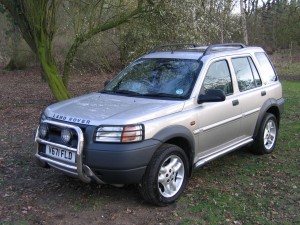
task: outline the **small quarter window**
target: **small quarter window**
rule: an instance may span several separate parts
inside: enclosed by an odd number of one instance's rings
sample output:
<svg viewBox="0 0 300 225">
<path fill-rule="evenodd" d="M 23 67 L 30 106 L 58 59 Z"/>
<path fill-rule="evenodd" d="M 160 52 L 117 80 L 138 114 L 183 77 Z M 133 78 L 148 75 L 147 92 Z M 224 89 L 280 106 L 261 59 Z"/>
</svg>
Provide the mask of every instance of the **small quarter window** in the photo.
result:
<svg viewBox="0 0 300 225">
<path fill-rule="evenodd" d="M 257 87 L 261 86 L 262 84 L 262 82 L 256 67 L 255 66 L 251 58 L 248 58 L 248 60 L 249 60 L 252 71 L 254 78 L 256 86 Z"/>
<path fill-rule="evenodd" d="M 273 82 L 277 80 L 277 76 L 271 63 L 269 59 L 265 53 L 263 52 L 258 52 L 260 53 L 255 53 L 255 55 L 262 69 L 262 76 L 266 79 L 262 79 L 264 80 L 268 83 Z"/>
</svg>

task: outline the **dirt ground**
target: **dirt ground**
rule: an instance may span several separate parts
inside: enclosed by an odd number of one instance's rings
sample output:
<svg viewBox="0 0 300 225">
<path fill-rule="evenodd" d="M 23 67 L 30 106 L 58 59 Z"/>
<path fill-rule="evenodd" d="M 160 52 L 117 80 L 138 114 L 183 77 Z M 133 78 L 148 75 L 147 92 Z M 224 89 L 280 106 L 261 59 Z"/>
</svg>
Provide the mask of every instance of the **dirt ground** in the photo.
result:
<svg viewBox="0 0 300 225">
<path fill-rule="evenodd" d="M 8 72 L 0 71 L 0 127 L 0 224 L 163 224 L 168 223 L 168 218 L 173 217 L 171 208 L 177 204 L 166 208 L 154 207 L 144 202 L 139 195 L 135 186 L 130 186 L 119 188 L 94 184 L 86 184 L 62 174 L 52 169 L 42 169 L 36 165 L 34 157 L 35 150 L 34 137 L 34 131 L 37 125 L 41 111 L 54 100 L 47 84 L 41 81 L 39 68 L 34 67 L 23 71 Z M 99 90 L 102 86 L 102 81 L 109 79 L 111 75 L 104 76 L 87 74 L 83 77 L 77 75 L 73 76 L 70 86 L 73 96 Z"/>
<path fill-rule="evenodd" d="M 34 137 L 34 131 L 38 123 L 40 112 L 48 105 L 55 101 L 46 83 L 42 82 L 39 76 L 40 72 L 38 67 L 33 67 L 23 71 L 6 72 L 0 70 L 0 199 L 0 224 L 129 224 L 176 224 L 181 220 L 175 212 L 178 207 L 176 203 L 168 207 L 155 207 L 144 202 L 137 191 L 136 186 L 129 186 L 118 188 L 106 185 L 102 186 L 95 184 L 86 184 L 62 174 L 52 169 L 42 169 L 36 165 L 34 157 L 35 150 Z M 103 81 L 110 79 L 113 75 L 101 75 L 95 74 L 73 75 L 70 85 L 71 93 L 75 96 L 101 89 Z"/>
</svg>

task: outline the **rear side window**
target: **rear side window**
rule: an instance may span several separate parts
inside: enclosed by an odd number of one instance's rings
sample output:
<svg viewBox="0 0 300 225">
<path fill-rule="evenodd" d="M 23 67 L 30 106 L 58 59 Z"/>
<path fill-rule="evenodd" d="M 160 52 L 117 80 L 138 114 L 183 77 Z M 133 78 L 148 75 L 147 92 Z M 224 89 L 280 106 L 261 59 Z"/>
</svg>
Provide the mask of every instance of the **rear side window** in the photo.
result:
<svg viewBox="0 0 300 225">
<path fill-rule="evenodd" d="M 269 59 L 265 53 L 261 52 L 259 53 L 255 53 L 255 55 L 258 61 L 261 66 L 262 70 L 262 75 L 265 79 L 267 83 L 273 82 L 277 80 L 277 76 Z"/>
<path fill-rule="evenodd" d="M 239 57 L 241 58 L 236 58 L 232 59 L 232 63 L 237 77 L 239 89 L 240 91 L 244 91 L 255 88 L 261 86 L 262 83 L 257 70 L 251 58 L 249 57 Z"/>
</svg>

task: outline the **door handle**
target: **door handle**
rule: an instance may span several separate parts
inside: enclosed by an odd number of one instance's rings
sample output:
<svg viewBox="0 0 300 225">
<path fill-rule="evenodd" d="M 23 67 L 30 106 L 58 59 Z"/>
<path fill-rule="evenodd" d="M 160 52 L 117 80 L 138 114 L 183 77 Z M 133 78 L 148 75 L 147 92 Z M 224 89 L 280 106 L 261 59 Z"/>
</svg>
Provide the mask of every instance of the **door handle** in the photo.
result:
<svg viewBox="0 0 300 225">
<path fill-rule="evenodd" d="M 265 96 L 266 95 L 266 91 L 262 91 L 261 94 L 261 96 Z"/>
<path fill-rule="evenodd" d="M 239 104 L 239 101 L 237 99 L 232 101 L 232 105 L 235 106 Z"/>
</svg>

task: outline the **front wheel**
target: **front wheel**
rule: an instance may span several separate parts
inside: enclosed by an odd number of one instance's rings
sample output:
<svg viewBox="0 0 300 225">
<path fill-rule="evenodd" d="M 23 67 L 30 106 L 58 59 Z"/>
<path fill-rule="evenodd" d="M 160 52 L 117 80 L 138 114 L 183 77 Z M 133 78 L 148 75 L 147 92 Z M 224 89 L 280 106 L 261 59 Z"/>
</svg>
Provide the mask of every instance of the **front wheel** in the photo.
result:
<svg viewBox="0 0 300 225">
<path fill-rule="evenodd" d="M 188 168 L 188 161 L 187 157 L 185 153 L 182 149 L 177 146 L 168 144 L 164 144 L 156 151 L 149 164 L 146 171 L 141 183 L 139 187 L 141 194 L 145 200 L 153 204 L 161 206 L 167 205 L 177 200 L 182 193 L 186 185 L 189 173 Z"/>
<path fill-rule="evenodd" d="M 267 154 L 271 153 L 274 149 L 276 144 L 278 131 L 278 123 L 276 118 L 273 114 L 267 113 L 266 114 L 263 119 L 257 136 L 252 147 L 252 152 L 256 154 Z"/>
</svg>

